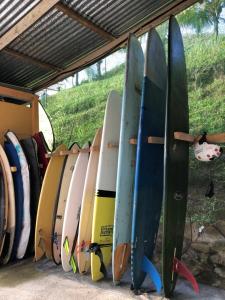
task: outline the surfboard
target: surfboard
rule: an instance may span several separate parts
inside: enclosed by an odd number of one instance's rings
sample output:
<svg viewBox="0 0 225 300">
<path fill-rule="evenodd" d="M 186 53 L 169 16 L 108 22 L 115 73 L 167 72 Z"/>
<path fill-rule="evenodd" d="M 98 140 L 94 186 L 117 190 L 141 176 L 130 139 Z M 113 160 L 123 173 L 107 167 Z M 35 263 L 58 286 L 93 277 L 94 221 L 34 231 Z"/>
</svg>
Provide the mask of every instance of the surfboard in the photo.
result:
<svg viewBox="0 0 225 300">
<path fill-rule="evenodd" d="M 37 146 L 38 152 L 37 150 L 39 164 L 40 168 L 41 176 L 42 176 L 42 180 L 44 179 L 45 173 L 49 162 L 49 158 L 46 157 L 46 155 L 48 152 L 46 148 L 45 144 L 43 140 L 43 134 L 40 132 L 35 134 L 34 133 L 33 137 L 35 140 L 37 144 Z"/>
<path fill-rule="evenodd" d="M 8 193 L 8 213 L 6 230 L 4 243 L 2 251 L 0 258 L 0 262 L 3 264 L 7 264 L 11 256 L 14 239 L 15 233 L 15 201 L 14 186 L 12 174 L 8 159 L 2 146 L 0 144 L 0 158 L 1 164 L 3 167 L 4 172 L 5 170 L 6 185 L 6 189 Z"/>
<path fill-rule="evenodd" d="M 34 241 L 35 229 L 37 210 L 41 187 L 41 181 L 40 172 L 36 149 L 37 149 L 36 141 L 31 137 L 30 137 L 20 141 L 22 147 L 26 157 L 29 166 L 30 182 L 31 186 L 30 193 L 30 207 L 31 223 L 31 227 L 29 240 L 27 249 L 26 254 L 29 255 L 34 253 Z"/>
<path fill-rule="evenodd" d="M 107 275 L 106 267 L 111 263 L 114 216 L 114 211 L 116 191 L 116 181 L 118 157 L 118 147 L 120 131 L 121 113 L 121 96 L 115 91 L 111 91 L 107 101 L 103 126 L 102 139 L 100 150 L 99 163 L 97 175 L 96 191 L 96 195 L 94 203 L 93 221 L 92 228 L 92 236 L 90 248 L 91 254 L 91 270 L 92 280 L 95 281 L 99 280 Z"/>
<path fill-rule="evenodd" d="M 133 199 L 134 178 L 135 170 L 136 146 L 129 143 L 130 139 L 137 138 L 140 112 L 142 86 L 144 66 L 144 56 L 141 45 L 135 35 L 131 34 L 128 41 L 128 46 L 126 62 L 126 67 L 124 89 L 122 101 L 122 105 L 121 126 L 119 146 L 117 179 L 114 223 L 113 242 L 113 260 L 112 264 L 113 268 L 113 279 L 114 283 L 119 282 L 125 271 L 130 257 L 131 247 L 131 230 Z"/>
<path fill-rule="evenodd" d="M 30 211 L 30 178 L 28 164 L 23 150 L 19 142 L 19 141 L 14 133 L 10 131 L 8 131 L 5 135 L 5 137 L 8 141 L 12 143 L 12 144 L 16 150 L 19 160 L 21 171 L 23 185 L 23 222 L 19 243 L 17 249 L 17 253 L 16 255 L 18 259 L 22 259 L 25 255 L 28 244 L 30 233 L 30 226 L 31 222 Z"/>
<path fill-rule="evenodd" d="M 62 232 L 61 253 L 62 266 L 64 271 L 67 272 L 73 269 L 74 272 L 76 272 L 76 250 L 75 248 L 77 240 L 78 234 L 78 228 L 80 216 L 81 203 L 82 199 L 85 180 L 88 162 L 89 156 L 89 147 L 87 143 L 81 150 L 78 156 L 72 176 L 69 188 L 68 195 L 66 203 L 64 219 Z"/>
<path fill-rule="evenodd" d="M 146 271 L 143 270 L 143 263 L 148 260 L 152 259 L 155 246 L 159 223 L 163 196 L 163 166 L 164 144 L 154 144 L 148 143 L 148 136 L 159 137 L 164 137 L 165 125 L 165 112 L 167 79 L 167 68 L 164 48 L 161 40 L 156 30 L 152 29 L 148 35 L 144 76 L 138 136 L 135 178 L 133 214 L 132 233 L 131 266 L 131 271 L 132 283 L 135 290 L 140 288 L 146 276 Z"/>
<path fill-rule="evenodd" d="M 97 172 L 99 157 L 100 147 L 101 141 L 102 129 L 98 129 L 95 135 L 91 148 L 90 156 L 88 164 L 86 177 L 84 187 L 80 217 L 78 237 L 77 244 L 77 260 L 79 272 L 82 274 L 88 272 L 90 265 L 90 258 L 89 247 L 91 240 L 93 213 L 95 193 Z"/>
<path fill-rule="evenodd" d="M 58 189 L 57 198 L 54 215 L 54 220 L 52 232 L 53 240 L 53 244 L 52 248 L 53 252 L 52 256 L 53 260 L 56 264 L 60 264 L 61 260 L 61 245 L 62 231 L 66 202 L 67 198 L 70 184 L 72 176 L 76 161 L 77 160 L 80 147 L 76 143 L 71 146 L 69 150 L 70 150 L 71 154 L 68 155 L 65 161 L 65 165 L 64 170 L 61 177 L 60 183 Z"/>
<path fill-rule="evenodd" d="M 39 100 L 38 104 L 39 122 L 39 128 L 40 132 L 42 132 L 45 138 L 48 150 L 49 150 L 49 152 L 53 151 L 55 144 L 55 139 L 54 132 L 51 121 L 50 117 L 43 106 Z"/>
<path fill-rule="evenodd" d="M 57 193 L 61 174 L 63 170 L 65 156 L 59 156 L 60 151 L 68 150 L 65 145 L 61 145 L 56 148 L 53 154 L 48 165 L 43 182 L 40 194 L 36 223 L 35 234 L 35 260 L 37 261 L 42 258 L 44 254 L 50 259 L 52 259 L 52 230 L 54 214 L 54 210 L 55 204 L 57 197 Z"/>
<path fill-rule="evenodd" d="M 166 124 L 165 147 L 165 156 L 164 163 L 165 167 L 164 186 L 164 208 L 163 221 L 164 225 L 163 234 L 163 247 L 162 251 L 163 259 L 162 271 L 163 279 L 164 293 L 167 298 L 171 297 L 177 281 L 177 274 L 174 270 L 174 258 L 181 260 L 183 241 L 187 200 L 188 188 L 188 173 L 189 151 L 189 143 L 182 141 L 174 140 L 174 131 L 189 133 L 188 97 L 185 58 L 182 38 L 178 23 L 174 17 L 171 17 L 169 23 L 168 67 L 168 95 L 166 107 Z"/>
<path fill-rule="evenodd" d="M 11 167 L 16 167 L 16 172 L 12 173 L 13 177 L 14 187 L 15 198 L 16 218 L 15 229 L 15 233 L 12 251 L 11 256 L 11 260 L 15 260 L 18 246 L 21 234 L 23 223 L 23 206 L 24 200 L 23 183 L 22 179 L 21 168 L 19 160 L 18 155 L 15 148 L 11 142 L 5 142 L 4 145 L 5 152 L 7 156 L 10 166 Z"/>
<path fill-rule="evenodd" d="M 8 204 L 8 196 L 6 183 L 5 179 L 5 174 L 2 163 L 1 165 L 0 163 L 0 256 L 3 248 L 5 238 L 5 234 L 7 223 L 7 216 L 8 210 L 7 212 Z"/>
</svg>

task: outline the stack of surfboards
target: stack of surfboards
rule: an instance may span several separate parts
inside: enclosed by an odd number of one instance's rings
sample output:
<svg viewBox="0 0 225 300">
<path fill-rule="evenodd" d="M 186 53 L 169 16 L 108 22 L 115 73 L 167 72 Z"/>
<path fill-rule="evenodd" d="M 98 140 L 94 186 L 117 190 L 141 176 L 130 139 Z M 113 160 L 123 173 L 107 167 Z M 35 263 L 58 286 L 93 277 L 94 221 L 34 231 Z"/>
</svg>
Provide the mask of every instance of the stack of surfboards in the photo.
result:
<svg viewBox="0 0 225 300">
<path fill-rule="evenodd" d="M 41 181 L 39 164 L 37 156 L 37 145 L 34 139 L 30 137 L 20 141 L 12 131 L 8 131 L 5 135 L 5 139 L 4 146 L 0 144 L 0 210 L 1 214 L 0 219 L 0 262 L 3 264 L 7 264 L 10 260 L 21 259 L 25 256 L 33 255 L 34 251 L 34 237 L 36 217 L 40 191 L 41 187 Z"/>
<path fill-rule="evenodd" d="M 65 145 L 61 145 L 53 152 L 45 174 L 40 195 L 35 234 L 35 260 L 45 256 L 51 259 L 57 264 L 61 263 L 65 272 L 78 270 L 82 274 L 91 272 L 92 280 L 97 281 L 107 276 L 109 272 L 108 266 L 112 263 L 113 280 L 116 285 L 121 281 L 131 258 L 131 271 L 132 285 L 135 291 L 140 289 L 148 273 L 157 291 L 160 292 L 163 286 L 166 297 L 171 297 L 176 284 L 177 274 L 181 273 L 190 281 L 197 292 L 198 288 L 196 281 L 181 261 L 187 198 L 188 154 L 188 143 L 174 139 L 174 131 L 188 132 L 188 103 L 184 51 L 181 33 L 176 18 L 170 17 L 169 29 L 168 68 L 166 64 L 166 56 L 162 42 L 156 30 L 149 31 L 145 56 L 137 38 L 131 34 L 129 38 L 128 45 L 124 91 L 122 99 L 116 91 L 110 92 L 106 106 L 103 128 L 97 130 L 93 142 L 85 144 L 81 149 L 75 142 L 68 150 Z M 164 226 L 162 252 L 162 280 L 152 262 L 161 214 L 163 204 L 163 222 Z M 28 233 L 24 230 L 24 237 Z"/>
</svg>

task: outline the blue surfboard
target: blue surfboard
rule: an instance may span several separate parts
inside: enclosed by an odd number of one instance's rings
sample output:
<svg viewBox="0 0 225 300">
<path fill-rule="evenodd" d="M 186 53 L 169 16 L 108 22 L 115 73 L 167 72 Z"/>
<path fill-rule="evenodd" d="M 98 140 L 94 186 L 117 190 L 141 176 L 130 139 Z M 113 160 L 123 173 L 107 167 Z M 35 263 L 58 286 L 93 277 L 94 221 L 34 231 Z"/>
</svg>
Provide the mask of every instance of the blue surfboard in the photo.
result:
<svg viewBox="0 0 225 300">
<path fill-rule="evenodd" d="M 152 143 L 148 143 L 148 137 L 164 137 L 165 123 L 165 111 L 167 78 L 167 71 L 165 53 L 162 42 L 156 31 L 153 29 L 149 32 L 146 53 L 145 69 L 140 116 L 138 137 L 137 144 L 136 170 L 135 177 L 133 215 L 131 247 L 131 273 L 133 288 L 136 290 L 140 288 L 144 280 L 147 272 L 149 274 L 157 290 L 161 291 L 161 278 L 151 262 L 155 246 L 159 223 L 163 196 L 163 162 L 164 148 L 163 144 Z"/>
<path fill-rule="evenodd" d="M 8 158 L 10 165 L 10 166 L 14 166 L 17 168 L 17 172 L 13 172 L 13 178 L 15 195 L 16 213 L 16 218 L 15 235 L 12 253 L 11 256 L 11 260 L 12 260 L 16 259 L 17 249 L 20 239 L 23 223 L 23 201 L 24 197 L 23 190 L 23 186 L 21 170 L 18 155 L 12 143 L 8 142 L 5 142 L 4 146 L 6 154 Z"/>
</svg>

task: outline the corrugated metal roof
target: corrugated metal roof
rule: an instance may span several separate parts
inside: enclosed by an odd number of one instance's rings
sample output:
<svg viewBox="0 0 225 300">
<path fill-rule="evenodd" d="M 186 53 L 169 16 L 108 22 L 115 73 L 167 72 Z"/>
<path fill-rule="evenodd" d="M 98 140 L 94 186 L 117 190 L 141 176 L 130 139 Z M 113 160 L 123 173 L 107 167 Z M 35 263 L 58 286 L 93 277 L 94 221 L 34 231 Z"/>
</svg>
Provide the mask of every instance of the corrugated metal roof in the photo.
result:
<svg viewBox="0 0 225 300">
<path fill-rule="evenodd" d="M 0 37 L 15 24 L 28 12 L 37 4 L 41 1 L 39 0 L 12 0 L 10 1 L 6 0 L 2 0 L 4 1 L 0 1 Z"/>
<path fill-rule="evenodd" d="M 164 14 L 168 16 L 168 11 L 172 8 L 178 5 L 188 6 L 196 1 L 194 0 L 84 0 L 60 0 L 59 3 L 64 5 L 65 10 L 59 6 L 52 7 L 37 20 L 27 29 L 17 36 L 16 35 L 19 29 L 15 29 L 15 38 L 10 40 L 6 48 L 2 47 L 0 53 L 0 82 L 31 88 L 35 90 L 39 89 L 44 85 L 65 77 L 81 67 L 86 65 L 108 52 L 117 47 L 127 39 L 127 33 L 131 30 L 136 31 L 144 26 L 148 23 Z M 23 17 L 37 9 L 44 3 L 48 6 L 48 1 L 44 0 L 4 0 L 0 2 L 0 40 L 4 38 L 14 27 L 23 22 Z M 97 54 L 91 54 L 96 50 L 101 51 Z M 73 70 L 70 66 L 75 66 Z"/>
</svg>

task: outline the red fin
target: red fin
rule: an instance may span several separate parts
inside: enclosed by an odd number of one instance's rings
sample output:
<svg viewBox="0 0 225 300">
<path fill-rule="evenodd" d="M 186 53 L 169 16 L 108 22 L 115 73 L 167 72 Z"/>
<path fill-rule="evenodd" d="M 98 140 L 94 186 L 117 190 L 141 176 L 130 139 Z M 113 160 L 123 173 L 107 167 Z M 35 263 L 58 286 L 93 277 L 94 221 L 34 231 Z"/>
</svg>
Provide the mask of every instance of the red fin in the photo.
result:
<svg viewBox="0 0 225 300">
<path fill-rule="evenodd" d="M 180 261 L 175 257 L 174 258 L 174 264 L 173 269 L 174 267 L 174 272 L 178 273 L 181 276 L 185 278 L 191 283 L 193 288 L 196 293 L 199 293 L 199 287 L 197 282 L 193 275 L 190 271 L 185 264 Z"/>
</svg>

